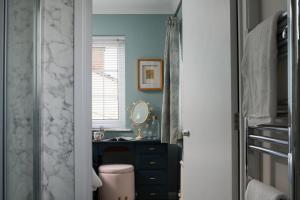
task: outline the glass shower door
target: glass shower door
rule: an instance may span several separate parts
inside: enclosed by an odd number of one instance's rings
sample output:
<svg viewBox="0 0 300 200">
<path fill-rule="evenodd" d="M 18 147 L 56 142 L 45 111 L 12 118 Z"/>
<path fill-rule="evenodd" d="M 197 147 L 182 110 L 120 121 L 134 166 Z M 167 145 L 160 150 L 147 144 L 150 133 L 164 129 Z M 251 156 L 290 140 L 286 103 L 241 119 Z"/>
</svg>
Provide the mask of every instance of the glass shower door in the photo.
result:
<svg viewBox="0 0 300 200">
<path fill-rule="evenodd" d="M 4 200 L 37 200 L 39 195 L 39 176 L 40 172 L 39 167 L 39 134 L 38 129 L 39 125 L 38 114 L 37 93 L 37 26 L 37 0 L 5 0 L 5 43 L 4 52 L 5 56 L 4 71 L 4 131 L 4 176 L 5 180 L 4 195 Z"/>
</svg>

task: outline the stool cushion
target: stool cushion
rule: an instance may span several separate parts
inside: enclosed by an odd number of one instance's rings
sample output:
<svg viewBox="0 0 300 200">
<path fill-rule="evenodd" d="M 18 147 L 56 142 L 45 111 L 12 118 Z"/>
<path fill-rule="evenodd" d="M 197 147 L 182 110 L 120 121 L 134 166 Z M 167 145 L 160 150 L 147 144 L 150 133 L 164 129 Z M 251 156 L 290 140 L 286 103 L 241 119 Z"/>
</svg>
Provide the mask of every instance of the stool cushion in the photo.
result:
<svg viewBox="0 0 300 200">
<path fill-rule="evenodd" d="M 111 164 L 107 165 L 101 165 L 99 168 L 99 172 L 102 173 L 116 174 L 120 174 L 129 173 L 134 171 L 134 167 L 132 165 L 124 164 Z"/>
</svg>

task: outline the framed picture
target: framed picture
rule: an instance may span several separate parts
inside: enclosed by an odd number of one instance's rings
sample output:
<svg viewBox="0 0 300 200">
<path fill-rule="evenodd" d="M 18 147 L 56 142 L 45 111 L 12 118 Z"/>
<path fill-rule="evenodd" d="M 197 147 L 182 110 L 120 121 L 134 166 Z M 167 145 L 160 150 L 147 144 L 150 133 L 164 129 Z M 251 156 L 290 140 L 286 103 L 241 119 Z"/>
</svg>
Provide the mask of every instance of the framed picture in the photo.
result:
<svg viewBox="0 0 300 200">
<path fill-rule="evenodd" d="M 139 59 L 138 62 L 138 89 L 141 90 L 162 90 L 163 86 L 163 61 L 160 59 Z"/>
</svg>

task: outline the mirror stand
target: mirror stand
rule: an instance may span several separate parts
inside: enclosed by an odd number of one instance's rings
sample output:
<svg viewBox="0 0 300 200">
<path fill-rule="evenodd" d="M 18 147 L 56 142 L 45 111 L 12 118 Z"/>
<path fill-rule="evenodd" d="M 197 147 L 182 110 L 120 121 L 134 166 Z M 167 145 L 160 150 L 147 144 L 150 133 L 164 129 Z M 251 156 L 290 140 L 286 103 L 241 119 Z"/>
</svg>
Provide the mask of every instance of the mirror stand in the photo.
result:
<svg viewBox="0 0 300 200">
<path fill-rule="evenodd" d="M 135 130 L 136 128 L 136 140 L 140 140 L 144 138 L 145 137 L 142 133 L 142 129 L 148 127 L 148 122 L 151 118 L 153 109 L 148 102 L 142 101 L 143 100 L 138 100 L 131 105 L 133 106 L 129 109 L 130 113 L 130 117 L 132 122 L 132 126 Z"/>
</svg>

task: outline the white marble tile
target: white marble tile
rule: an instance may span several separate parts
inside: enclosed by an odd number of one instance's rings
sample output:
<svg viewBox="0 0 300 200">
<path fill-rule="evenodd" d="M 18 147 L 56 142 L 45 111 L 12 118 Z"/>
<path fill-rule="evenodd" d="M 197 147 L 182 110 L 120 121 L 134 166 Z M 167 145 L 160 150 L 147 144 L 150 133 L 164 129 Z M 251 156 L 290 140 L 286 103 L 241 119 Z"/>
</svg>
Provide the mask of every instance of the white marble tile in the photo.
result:
<svg viewBox="0 0 300 200">
<path fill-rule="evenodd" d="M 33 62 L 32 58 L 33 40 L 33 0 L 10 0 L 8 3 L 8 19 L 7 56 L 6 79 L 7 77 L 6 96 L 6 151 L 6 169 L 7 181 L 6 186 L 7 198 L 10 200 L 21 199 L 32 200 L 33 180 L 33 114 Z"/>
<path fill-rule="evenodd" d="M 43 34 L 42 39 L 43 43 L 42 62 L 42 71 L 43 81 L 42 92 L 43 96 L 42 113 L 42 193 L 43 200 L 74 200 L 74 149 L 73 102 L 73 35 L 73 0 L 43 0 Z"/>
</svg>

